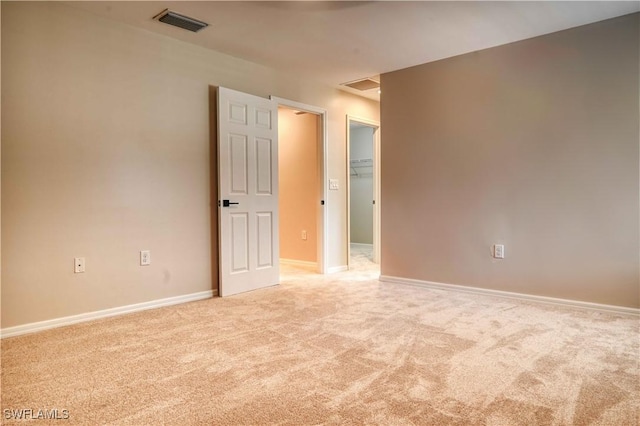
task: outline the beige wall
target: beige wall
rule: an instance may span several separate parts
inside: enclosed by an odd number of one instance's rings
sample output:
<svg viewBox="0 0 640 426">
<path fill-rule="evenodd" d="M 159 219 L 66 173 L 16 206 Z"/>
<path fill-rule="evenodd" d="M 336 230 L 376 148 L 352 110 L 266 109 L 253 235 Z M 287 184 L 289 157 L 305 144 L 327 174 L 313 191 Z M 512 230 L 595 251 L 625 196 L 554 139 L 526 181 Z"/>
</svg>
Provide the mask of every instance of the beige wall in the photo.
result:
<svg viewBox="0 0 640 426">
<path fill-rule="evenodd" d="M 211 241 L 211 205 L 216 203 L 215 188 L 211 184 L 210 156 L 215 157 L 211 149 L 210 86 L 220 85 L 265 97 L 273 95 L 328 109 L 329 177 L 346 181 L 345 115 L 351 114 L 378 120 L 378 103 L 305 81 L 295 76 L 112 21 L 58 3 L 2 2 L 2 12 L 2 328 L 164 298 L 216 289 L 216 272 Z M 327 199 L 329 267 L 346 265 L 346 192 L 343 184 L 340 191 L 331 191 Z M 86 256 L 87 270 L 85 274 L 73 274 L 73 257 Z M 139 267 L 139 250 L 151 250 L 152 266 Z"/>
<path fill-rule="evenodd" d="M 628 16 L 382 75 L 381 120 L 385 129 L 382 144 L 382 274 L 385 275 L 629 307 L 639 307 L 639 15 Z M 507 257 L 503 260 L 491 259 L 491 247 L 495 242 L 505 244 Z"/>
<path fill-rule="evenodd" d="M 312 114 L 306 114 L 296 115 L 293 110 L 279 107 L 278 120 L 279 194 L 280 220 L 280 258 L 317 263 L 317 211 L 319 203 L 318 190 L 318 134 L 319 116 Z M 302 230 L 307 230 L 307 240 L 302 240 Z"/>
</svg>

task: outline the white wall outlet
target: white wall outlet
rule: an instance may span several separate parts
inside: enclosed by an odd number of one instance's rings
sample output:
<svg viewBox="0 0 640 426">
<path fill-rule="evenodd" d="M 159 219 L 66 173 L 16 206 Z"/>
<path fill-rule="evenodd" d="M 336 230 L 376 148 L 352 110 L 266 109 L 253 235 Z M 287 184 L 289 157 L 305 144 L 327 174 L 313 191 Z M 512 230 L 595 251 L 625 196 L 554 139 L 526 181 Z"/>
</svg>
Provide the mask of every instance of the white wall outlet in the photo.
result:
<svg viewBox="0 0 640 426">
<path fill-rule="evenodd" d="M 339 188 L 339 183 L 338 179 L 330 179 L 329 182 L 329 189 L 332 190 L 338 190 Z"/>
<path fill-rule="evenodd" d="M 84 273 L 85 271 L 85 258 L 83 257 L 76 257 L 78 258 L 74 258 L 74 273 Z"/>
<path fill-rule="evenodd" d="M 494 247 L 494 258 L 500 259 L 504 259 L 505 256 L 504 245 L 500 244 L 495 244 Z"/>
<path fill-rule="evenodd" d="M 302 230 L 301 237 L 302 240 L 307 240 L 307 232 L 306 230 Z"/>
<path fill-rule="evenodd" d="M 142 266 L 146 266 L 151 264 L 150 250 L 143 250 L 141 251 L 140 252 L 140 265 Z"/>
</svg>

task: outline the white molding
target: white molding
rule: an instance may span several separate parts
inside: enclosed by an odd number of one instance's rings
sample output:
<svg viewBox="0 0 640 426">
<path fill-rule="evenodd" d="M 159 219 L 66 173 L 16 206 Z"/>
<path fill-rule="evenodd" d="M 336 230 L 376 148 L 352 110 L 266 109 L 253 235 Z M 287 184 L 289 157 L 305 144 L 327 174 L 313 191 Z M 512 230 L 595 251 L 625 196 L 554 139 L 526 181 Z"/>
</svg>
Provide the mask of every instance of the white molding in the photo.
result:
<svg viewBox="0 0 640 426">
<path fill-rule="evenodd" d="M 350 245 L 352 246 L 364 248 L 373 248 L 373 244 L 361 243 L 355 243 L 351 242 Z"/>
<path fill-rule="evenodd" d="M 70 316 L 5 328 L 0 330 L 0 338 L 12 337 L 59 327 L 115 316 L 157 308 L 189 302 L 212 298 L 214 294 L 213 290 L 210 290 L 201 292 L 177 296 L 145 302 L 113 308 Z"/>
<path fill-rule="evenodd" d="M 511 292 L 466 286 L 434 282 L 421 280 L 382 275 L 378 278 L 381 282 L 385 282 L 409 285 L 440 290 L 461 292 L 514 299 L 538 302 L 548 304 L 582 308 L 601 311 L 632 315 L 640 315 L 640 309 L 611 305 L 600 304 L 575 300 L 565 299 Z"/>
<path fill-rule="evenodd" d="M 341 265 L 339 266 L 329 267 L 328 269 L 328 273 L 331 274 L 341 272 L 348 271 L 349 269 L 348 265 Z"/>
<path fill-rule="evenodd" d="M 291 259 L 286 259 L 280 258 L 279 261 L 282 264 L 294 266 L 300 266 L 304 267 L 317 268 L 318 265 L 317 262 L 306 261 Z"/>
</svg>

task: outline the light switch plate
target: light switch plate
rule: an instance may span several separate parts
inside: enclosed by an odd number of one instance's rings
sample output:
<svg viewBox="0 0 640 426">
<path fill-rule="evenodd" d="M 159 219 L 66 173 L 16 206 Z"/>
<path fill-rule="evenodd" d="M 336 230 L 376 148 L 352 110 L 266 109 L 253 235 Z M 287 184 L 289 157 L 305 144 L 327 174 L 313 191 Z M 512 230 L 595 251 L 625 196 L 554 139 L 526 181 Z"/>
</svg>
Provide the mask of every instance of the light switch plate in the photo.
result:
<svg viewBox="0 0 640 426">
<path fill-rule="evenodd" d="M 338 179 L 330 179 L 329 182 L 329 189 L 332 190 L 338 190 L 339 188 L 339 183 Z"/>
<path fill-rule="evenodd" d="M 140 251 L 140 265 L 142 266 L 146 266 L 151 264 L 150 251 L 148 250 L 144 250 Z"/>
</svg>

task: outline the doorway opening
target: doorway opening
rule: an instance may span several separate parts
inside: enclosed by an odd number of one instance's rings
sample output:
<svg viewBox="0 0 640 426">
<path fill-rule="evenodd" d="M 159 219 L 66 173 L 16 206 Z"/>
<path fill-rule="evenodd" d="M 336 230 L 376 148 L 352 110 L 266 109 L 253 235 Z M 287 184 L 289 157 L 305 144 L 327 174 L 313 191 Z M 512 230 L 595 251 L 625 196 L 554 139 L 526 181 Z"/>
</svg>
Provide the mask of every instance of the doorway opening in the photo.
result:
<svg viewBox="0 0 640 426">
<path fill-rule="evenodd" d="M 379 190 L 379 132 L 380 126 L 378 122 L 359 118 L 347 115 L 347 163 L 348 167 L 347 204 L 348 225 L 347 229 L 348 253 L 348 263 L 349 269 L 364 269 L 379 268 L 380 257 L 379 228 L 380 197 Z"/>
<path fill-rule="evenodd" d="M 275 98 L 278 105 L 278 134 L 279 218 L 280 255 L 281 275 L 309 272 L 325 274 L 325 244 L 327 227 L 325 221 L 325 153 L 326 139 L 325 134 L 326 112 L 319 108 L 282 99 Z"/>
</svg>

